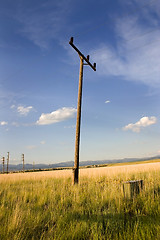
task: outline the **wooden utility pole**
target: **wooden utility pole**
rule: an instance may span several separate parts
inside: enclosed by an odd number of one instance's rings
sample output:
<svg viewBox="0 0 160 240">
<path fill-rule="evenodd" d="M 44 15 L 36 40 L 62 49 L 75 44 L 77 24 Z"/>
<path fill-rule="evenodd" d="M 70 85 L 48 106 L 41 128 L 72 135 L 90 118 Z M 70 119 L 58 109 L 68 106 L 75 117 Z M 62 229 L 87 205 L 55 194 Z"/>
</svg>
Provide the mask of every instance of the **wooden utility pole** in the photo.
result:
<svg viewBox="0 0 160 240">
<path fill-rule="evenodd" d="M 7 175 L 9 171 L 9 151 L 7 154 Z"/>
<path fill-rule="evenodd" d="M 24 154 L 22 154 L 22 159 L 23 167 L 23 171 L 24 173 L 24 168 L 25 170 L 24 165 Z"/>
<path fill-rule="evenodd" d="M 5 157 L 3 157 L 2 160 L 2 171 L 4 175 L 5 172 Z"/>
<path fill-rule="evenodd" d="M 74 174 L 73 178 L 73 182 L 74 184 L 78 184 L 79 166 L 79 155 L 80 137 L 80 132 L 81 116 L 81 112 L 82 98 L 82 94 L 83 76 L 83 66 L 85 65 L 89 65 L 95 72 L 96 70 L 96 63 L 95 63 L 92 65 L 89 61 L 89 55 L 86 57 L 82 54 L 78 48 L 73 44 L 73 37 L 70 38 L 69 44 L 75 49 L 78 54 L 80 58 L 80 64 L 79 81 L 78 99 L 77 108 L 77 114 L 76 131 L 75 148 L 75 159 L 73 173 Z M 86 62 L 84 65 L 84 61 Z"/>
</svg>

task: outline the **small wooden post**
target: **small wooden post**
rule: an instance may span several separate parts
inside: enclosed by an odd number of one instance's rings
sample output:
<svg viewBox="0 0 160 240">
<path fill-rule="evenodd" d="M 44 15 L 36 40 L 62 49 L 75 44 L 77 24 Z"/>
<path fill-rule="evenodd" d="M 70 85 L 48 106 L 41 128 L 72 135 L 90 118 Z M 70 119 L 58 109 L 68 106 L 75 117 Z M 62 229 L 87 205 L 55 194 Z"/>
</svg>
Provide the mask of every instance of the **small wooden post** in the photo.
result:
<svg viewBox="0 0 160 240">
<path fill-rule="evenodd" d="M 132 181 L 128 181 L 123 184 L 123 193 L 125 198 L 127 197 L 132 198 L 136 196 L 142 191 L 143 187 L 143 180 L 130 180 Z"/>
</svg>

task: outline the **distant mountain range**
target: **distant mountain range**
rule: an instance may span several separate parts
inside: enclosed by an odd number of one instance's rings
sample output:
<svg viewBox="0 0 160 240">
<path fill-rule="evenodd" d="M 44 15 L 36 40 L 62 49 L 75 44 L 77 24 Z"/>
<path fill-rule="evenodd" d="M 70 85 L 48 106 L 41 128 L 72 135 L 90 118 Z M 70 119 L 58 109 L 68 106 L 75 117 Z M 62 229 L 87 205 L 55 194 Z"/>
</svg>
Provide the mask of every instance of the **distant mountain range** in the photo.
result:
<svg viewBox="0 0 160 240">
<path fill-rule="evenodd" d="M 149 160 L 160 159 L 160 155 L 158 156 L 147 158 L 126 158 L 122 159 L 108 160 L 102 160 L 90 161 L 92 160 L 86 161 L 82 161 L 80 162 L 80 166 L 84 166 L 99 165 L 105 164 L 118 163 L 130 162 L 141 161 Z M 64 162 L 53 164 L 35 164 L 33 167 L 33 164 L 25 164 L 25 170 L 33 170 L 31 169 L 39 170 L 55 168 L 60 168 L 73 167 L 74 165 L 74 161 L 67 161 L 69 162 Z M 23 169 L 23 165 L 21 164 L 16 165 L 10 164 L 9 165 L 9 171 L 20 171 Z M 0 172 L 2 172 L 2 163 L 0 166 Z M 6 170 L 6 164 L 5 166 L 5 172 Z"/>
</svg>

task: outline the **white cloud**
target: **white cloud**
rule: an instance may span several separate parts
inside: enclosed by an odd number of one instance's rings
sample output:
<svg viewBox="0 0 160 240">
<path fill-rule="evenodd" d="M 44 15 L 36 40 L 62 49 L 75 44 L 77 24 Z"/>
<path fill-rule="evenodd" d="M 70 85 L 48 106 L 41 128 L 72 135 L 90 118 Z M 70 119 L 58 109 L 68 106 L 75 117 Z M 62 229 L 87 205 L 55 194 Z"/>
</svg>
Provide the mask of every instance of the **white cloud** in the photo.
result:
<svg viewBox="0 0 160 240">
<path fill-rule="evenodd" d="M 19 113 L 22 115 L 26 115 L 24 116 L 28 115 L 28 114 L 32 109 L 33 111 L 33 107 L 31 106 L 26 107 L 22 106 L 21 106 L 17 107 L 18 114 Z"/>
<path fill-rule="evenodd" d="M 133 81 L 140 82 L 146 85 L 154 87 L 160 87 L 160 69 L 158 63 L 159 62 L 160 50 L 159 46 L 160 42 L 160 32 L 158 24 L 157 25 L 155 20 L 151 25 L 151 14 L 154 19 L 153 13 L 147 15 L 149 19 L 144 22 L 141 16 L 135 15 L 134 17 L 130 16 L 115 19 L 115 33 L 116 47 L 112 47 L 105 42 L 100 45 L 97 49 L 90 53 L 95 61 L 96 61 L 98 66 L 97 73 L 102 74 L 106 76 L 120 77 L 125 80 L 129 81 Z M 160 15 L 159 18 L 160 21 Z"/>
<path fill-rule="evenodd" d="M 111 100 L 106 100 L 105 102 L 106 104 L 111 102 L 109 101 Z"/>
<path fill-rule="evenodd" d="M 124 131 L 130 130 L 134 132 L 140 132 L 142 128 L 155 124 L 156 124 L 157 120 L 157 118 L 153 116 L 151 117 L 142 117 L 140 120 L 135 123 L 131 123 L 127 125 L 124 127 L 123 128 Z"/>
<path fill-rule="evenodd" d="M 39 2 L 38 8 L 36 4 L 32 4 L 31 9 L 29 6 L 25 7 L 25 3 L 20 5 L 18 13 L 15 18 L 21 23 L 21 29 L 20 33 L 32 42 L 39 47 L 43 49 L 48 49 L 48 48 L 50 44 L 53 39 L 60 39 L 59 35 L 63 32 L 64 34 L 66 23 L 66 19 L 70 11 L 71 7 L 67 7 L 69 6 L 71 1 L 69 0 L 63 0 L 59 1 L 47 1 L 40 3 Z M 41 10 L 41 9 L 43 9 L 43 15 Z"/>
<path fill-rule="evenodd" d="M 0 124 L 2 126 L 8 125 L 8 122 L 4 121 L 1 121 Z"/>
<path fill-rule="evenodd" d="M 77 110 L 74 108 L 70 107 L 66 108 L 68 107 L 64 107 L 62 108 L 57 110 L 50 113 L 44 114 L 43 112 L 41 115 L 39 119 L 36 123 L 38 125 L 47 125 L 59 122 L 64 121 L 70 118 L 74 118 L 75 116 L 75 114 Z"/>
<path fill-rule="evenodd" d="M 43 141 L 39 142 L 43 145 L 45 144 L 45 141 Z"/>
</svg>

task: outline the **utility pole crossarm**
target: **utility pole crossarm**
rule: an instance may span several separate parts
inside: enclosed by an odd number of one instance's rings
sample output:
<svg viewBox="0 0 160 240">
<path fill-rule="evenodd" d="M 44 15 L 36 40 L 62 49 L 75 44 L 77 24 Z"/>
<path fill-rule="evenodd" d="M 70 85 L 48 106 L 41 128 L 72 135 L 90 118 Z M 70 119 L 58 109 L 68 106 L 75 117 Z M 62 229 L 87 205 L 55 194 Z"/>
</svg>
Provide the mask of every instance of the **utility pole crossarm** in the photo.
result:
<svg viewBox="0 0 160 240">
<path fill-rule="evenodd" d="M 88 54 L 87 59 L 80 51 L 73 43 L 73 38 L 72 36 L 69 42 L 70 45 L 78 52 L 79 56 L 81 56 L 93 70 L 96 71 L 96 63 L 95 63 L 92 65 L 89 61 L 89 56 Z"/>
</svg>

